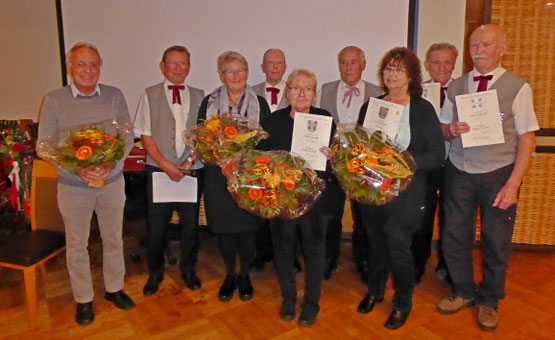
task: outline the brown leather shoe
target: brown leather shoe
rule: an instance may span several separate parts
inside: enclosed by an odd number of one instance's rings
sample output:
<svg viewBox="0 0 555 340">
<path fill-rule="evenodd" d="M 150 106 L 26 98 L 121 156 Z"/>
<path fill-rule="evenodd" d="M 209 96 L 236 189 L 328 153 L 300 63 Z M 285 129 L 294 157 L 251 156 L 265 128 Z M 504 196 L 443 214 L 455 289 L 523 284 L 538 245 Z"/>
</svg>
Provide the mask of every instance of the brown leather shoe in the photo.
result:
<svg viewBox="0 0 555 340">
<path fill-rule="evenodd" d="M 478 320 L 477 318 L 479 328 L 486 331 L 492 331 L 496 329 L 498 324 L 498 314 L 497 309 L 491 306 L 479 305 L 478 308 Z"/>
<path fill-rule="evenodd" d="M 457 312 L 461 309 L 475 305 L 475 298 L 465 298 L 461 296 L 449 296 L 438 303 L 436 309 L 439 313 L 444 314 L 452 314 Z"/>
</svg>

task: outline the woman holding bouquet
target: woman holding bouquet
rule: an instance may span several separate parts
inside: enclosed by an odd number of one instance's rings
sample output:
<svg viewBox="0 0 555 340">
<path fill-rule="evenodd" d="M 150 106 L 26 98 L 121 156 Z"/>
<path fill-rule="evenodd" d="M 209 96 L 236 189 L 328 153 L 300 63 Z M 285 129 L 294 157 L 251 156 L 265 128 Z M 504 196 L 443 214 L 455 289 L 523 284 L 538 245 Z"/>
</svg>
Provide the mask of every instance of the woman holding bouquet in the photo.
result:
<svg viewBox="0 0 555 340">
<path fill-rule="evenodd" d="M 305 295 L 301 313 L 297 323 L 302 326 L 310 326 L 315 322 L 320 308 L 319 301 L 325 268 L 325 241 L 326 225 L 332 219 L 331 206 L 338 203 L 332 200 L 337 197 L 336 190 L 341 190 L 332 174 L 328 163 L 326 171 L 317 171 L 319 177 L 325 180 L 326 188 L 312 209 L 301 217 L 291 220 L 287 220 L 278 218 L 270 220 L 270 226 L 274 252 L 274 260 L 281 288 L 283 300 L 279 316 L 286 321 L 294 320 L 296 313 L 295 307 L 296 299 L 295 270 L 294 264 L 295 260 L 296 236 L 299 234 L 303 251 L 305 256 Z M 261 143 L 261 148 L 268 150 L 291 150 L 294 121 L 296 112 L 327 116 L 331 116 L 329 112 L 312 106 L 316 91 L 316 76 L 311 72 L 304 69 L 296 69 L 288 77 L 285 94 L 291 105 L 286 108 L 274 112 L 271 117 L 262 122 L 263 129 L 270 133 L 270 138 Z"/>
<path fill-rule="evenodd" d="M 206 165 L 204 181 L 204 197 L 207 220 L 210 231 L 218 235 L 219 247 L 226 268 L 227 274 L 219 292 L 219 299 L 223 302 L 228 301 L 233 297 L 234 291 L 238 286 L 240 299 L 245 301 L 251 299 L 253 294 L 253 288 L 249 275 L 249 268 L 253 260 L 256 249 L 256 231 L 261 221 L 258 217 L 238 208 L 227 190 L 226 180 L 219 166 L 215 165 Z M 199 123 L 203 120 L 222 114 L 228 114 L 245 117 L 258 122 L 270 114 L 270 109 L 265 99 L 256 95 L 250 86 L 246 84 L 248 77 L 248 63 L 242 55 L 233 51 L 228 51 L 220 55 L 217 60 L 217 70 L 223 84 L 206 97 L 201 104 L 198 115 Z M 240 266 L 239 275 L 236 271 L 236 257 L 239 252 Z"/>
<path fill-rule="evenodd" d="M 424 212 L 425 201 L 426 177 L 427 173 L 441 166 L 444 156 L 444 148 L 439 121 L 432 105 L 422 97 L 420 62 L 414 52 L 406 48 L 393 48 L 382 58 L 378 74 L 384 94 L 379 98 L 405 107 L 404 108 L 395 141 L 402 150 L 409 151 L 416 163 L 416 169 L 411 185 L 387 204 L 381 206 L 361 204 L 362 223 L 367 234 L 369 245 L 369 268 L 368 293 L 358 306 L 358 312 L 365 314 L 371 312 L 375 304 L 382 301 L 384 297 L 388 263 L 393 276 L 395 293 L 393 300 L 393 310 L 385 324 L 387 329 L 397 329 L 404 324 L 412 308 L 412 298 L 415 282 L 414 266 L 411 250 L 412 235 L 419 225 Z M 368 102 L 361 107 L 358 124 L 363 124 L 368 106 Z"/>
</svg>

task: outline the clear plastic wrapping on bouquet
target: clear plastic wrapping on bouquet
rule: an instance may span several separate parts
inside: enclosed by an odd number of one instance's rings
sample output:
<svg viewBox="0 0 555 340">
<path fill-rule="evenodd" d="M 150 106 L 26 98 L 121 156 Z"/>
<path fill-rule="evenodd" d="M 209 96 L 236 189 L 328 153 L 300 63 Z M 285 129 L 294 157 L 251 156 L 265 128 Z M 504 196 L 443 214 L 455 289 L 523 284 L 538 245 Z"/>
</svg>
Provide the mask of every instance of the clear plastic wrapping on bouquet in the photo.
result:
<svg viewBox="0 0 555 340">
<path fill-rule="evenodd" d="M 403 151 L 389 139 L 382 138 L 382 133 L 378 131 L 372 132 L 356 124 L 340 124 L 337 129 L 333 138 L 331 147 L 334 153 L 332 168 L 342 187 L 351 200 L 367 204 L 384 205 L 408 187 L 412 180 L 417 165 L 409 152 Z"/>
<path fill-rule="evenodd" d="M 304 215 L 315 203 L 324 190 L 325 186 L 324 181 L 317 176 L 316 172 L 308 168 L 304 159 L 285 151 L 266 151 L 250 150 L 222 160 L 218 163 L 222 169 L 222 173 L 227 177 L 227 189 L 239 207 L 263 218 L 269 219 L 276 217 L 288 219 L 293 219 Z"/>
<path fill-rule="evenodd" d="M 120 160 L 125 156 L 126 144 L 128 136 L 133 132 L 131 120 L 124 118 L 115 118 L 96 123 L 71 126 L 60 130 L 54 135 L 43 138 L 37 143 L 37 154 L 42 158 L 52 163 L 57 166 L 70 171 L 74 171 L 78 168 L 85 168 L 113 162 Z"/>
<path fill-rule="evenodd" d="M 268 133 L 264 131 L 258 122 L 249 119 L 245 117 L 238 117 L 225 113 L 218 116 L 213 115 L 209 119 L 191 129 L 184 131 L 183 135 L 186 146 L 194 151 L 205 164 L 216 164 L 221 159 L 232 156 L 244 150 L 252 149 L 263 139 L 268 138 Z"/>
</svg>

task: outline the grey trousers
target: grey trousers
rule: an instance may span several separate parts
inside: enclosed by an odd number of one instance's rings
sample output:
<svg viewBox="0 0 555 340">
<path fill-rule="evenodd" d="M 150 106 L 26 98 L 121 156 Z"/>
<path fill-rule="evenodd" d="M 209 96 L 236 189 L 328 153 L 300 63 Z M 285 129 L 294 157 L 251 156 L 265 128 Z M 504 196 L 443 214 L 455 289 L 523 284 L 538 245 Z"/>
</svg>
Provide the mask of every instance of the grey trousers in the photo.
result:
<svg viewBox="0 0 555 340">
<path fill-rule="evenodd" d="M 91 275 L 89 255 L 87 249 L 90 230 L 90 223 L 93 212 L 97 214 L 103 249 L 103 272 L 104 284 L 106 292 L 115 292 L 123 289 L 125 269 L 123 250 L 122 230 L 125 199 L 124 180 L 123 176 L 114 182 L 109 184 L 102 188 L 84 188 L 58 183 L 58 205 L 65 224 L 66 242 L 66 258 L 70 281 L 75 301 L 79 303 L 86 303 L 92 301 L 94 294 Z"/>
</svg>

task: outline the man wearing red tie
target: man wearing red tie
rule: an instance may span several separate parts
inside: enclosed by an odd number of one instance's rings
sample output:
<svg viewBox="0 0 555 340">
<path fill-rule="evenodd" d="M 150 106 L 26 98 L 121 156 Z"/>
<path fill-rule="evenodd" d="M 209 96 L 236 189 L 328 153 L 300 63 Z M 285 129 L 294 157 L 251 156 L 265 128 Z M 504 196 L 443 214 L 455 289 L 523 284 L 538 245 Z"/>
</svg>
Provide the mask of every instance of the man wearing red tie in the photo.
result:
<svg viewBox="0 0 555 340">
<path fill-rule="evenodd" d="M 283 80 L 283 76 L 286 70 L 286 63 L 284 54 L 281 50 L 272 48 L 268 50 L 264 53 L 263 60 L 261 67 L 266 76 L 266 81 L 252 87 L 256 94 L 266 99 L 270 107 L 271 112 L 287 107 L 289 103 L 287 99 L 284 95 L 285 89 L 285 81 Z"/>
<path fill-rule="evenodd" d="M 154 172 L 164 172 L 174 182 L 180 182 L 184 176 L 182 170 L 199 170 L 203 164 L 195 161 L 191 151 L 185 146 L 182 135 L 183 131 L 192 127 L 196 124 L 199 106 L 204 96 L 204 91 L 185 85 L 184 82 L 190 70 L 190 53 L 184 46 L 171 46 L 164 52 L 159 67 L 165 78 L 163 82 L 146 89 L 140 99 L 134 124 L 136 134 L 141 135 L 142 144 L 147 152 L 147 250 L 149 277 L 143 289 L 144 295 L 151 295 L 156 293 L 164 275 L 164 261 L 163 252 L 168 226 L 174 210 L 178 212 L 181 231 L 180 245 L 181 249 L 180 268 L 182 278 L 189 289 L 194 290 L 200 289 L 201 283 L 195 273 L 195 268 L 199 246 L 198 231 L 198 203 L 153 203 L 153 183 L 152 176 Z"/>
<path fill-rule="evenodd" d="M 427 261 L 431 253 L 431 243 L 433 232 L 436 209 L 438 202 L 438 190 L 440 190 L 443 179 L 444 168 L 442 167 L 435 171 L 429 172 L 426 199 L 426 203 L 424 215 L 420 227 L 413 236 L 412 250 L 415 267 L 415 282 L 419 284 L 424 273 Z M 436 43 L 431 45 L 426 53 L 424 65 L 429 74 L 431 79 L 423 83 L 440 83 L 440 107 L 443 107 L 448 85 L 452 82 L 451 76 L 453 72 L 458 54 L 457 48 L 453 45 L 448 43 Z M 441 247 L 441 238 L 443 226 L 442 210 L 441 205 L 438 214 L 439 218 L 440 236 L 440 240 L 438 244 L 438 263 L 436 269 L 436 275 L 441 279 L 450 280 Z M 449 150 L 449 144 L 447 141 L 445 146 L 447 151 Z"/>
<path fill-rule="evenodd" d="M 347 46 L 338 53 L 337 59 L 341 79 L 336 81 L 323 84 L 318 93 L 315 106 L 326 110 L 330 112 L 336 124 L 341 123 L 356 123 L 358 119 L 360 108 L 371 97 L 378 97 L 381 93 L 381 89 L 377 86 L 361 79 L 366 66 L 365 54 L 358 46 Z M 325 274 L 326 279 L 330 278 L 337 265 L 342 227 L 342 219 L 344 208 L 344 204 L 338 204 L 338 209 L 334 214 L 334 218 L 329 224 L 326 239 L 326 248 L 327 266 Z M 353 222 L 353 253 L 357 267 L 365 283 L 368 270 L 368 257 L 366 235 L 360 224 L 360 216 L 357 203 L 351 200 Z M 346 198 L 340 188 L 338 202 L 343 202 Z M 339 185 L 336 183 L 329 183 L 329 185 Z"/>
<path fill-rule="evenodd" d="M 505 296 L 504 289 L 519 190 L 523 178 L 531 162 L 535 146 L 534 131 L 539 129 L 533 106 L 531 87 L 519 76 L 502 68 L 500 62 L 508 47 L 505 31 L 497 25 L 489 24 L 478 27 L 470 37 L 470 52 L 475 69 L 455 80 L 450 84 L 440 118 L 445 139 L 452 142 L 445 171 L 444 200 L 445 224 L 443 239 L 444 254 L 453 285 L 453 295 L 442 300 L 437 306 L 438 313 L 451 314 L 478 303 L 478 325 L 481 329 L 490 331 L 496 329 L 498 322 L 498 301 Z M 496 90 L 504 139 L 504 143 L 463 148 L 461 135 L 470 131 L 469 123 L 459 121 L 456 96 L 487 90 Z M 481 240 L 483 252 L 482 267 L 482 281 L 475 287 L 472 254 L 475 231 L 475 214 L 479 206 L 481 221 Z"/>
</svg>

